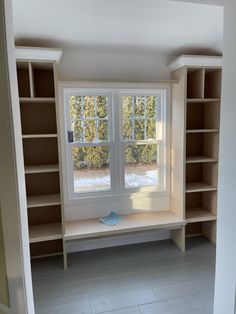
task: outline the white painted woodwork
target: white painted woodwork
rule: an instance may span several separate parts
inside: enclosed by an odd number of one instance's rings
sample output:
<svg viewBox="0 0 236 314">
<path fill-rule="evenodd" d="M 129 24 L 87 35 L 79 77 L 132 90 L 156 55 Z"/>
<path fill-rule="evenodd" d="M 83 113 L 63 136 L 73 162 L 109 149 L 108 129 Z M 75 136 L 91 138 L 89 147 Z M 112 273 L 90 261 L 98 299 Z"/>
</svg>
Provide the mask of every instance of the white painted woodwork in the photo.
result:
<svg viewBox="0 0 236 314">
<path fill-rule="evenodd" d="M 219 184 L 218 201 L 217 242 L 216 270 L 215 295 L 214 314 L 229 313 L 235 314 L 236 306 L 236 266 L 236 247 L 235 243 L 236 235 L 235 220 L 236 222 L 235 199 L 235 188 L 236 168 L 235 159 L 236 149 L 235 126 L 236 107 L 235 104 L 236 90 L 235 79 L 236 65 L 235 61 L 236 45 L 235 39 L 236 19 L 236 1 L 230 1 L 225 8 L 224 25 L 224 46 L 223 69 L 222 99 L 220 144 L 219 161 Z"/>
<path fill-rule="evenodd" d="M 58 63 L 60 62 L 62 54 L 62 50 L 60 49 L 51 48 L 27 47 L 22 46 L 18 46 L 17 45 L 15 54 L 17 60 L 28 60 L 44 62 L 55 61 Z"/>
<path fill-rule="evenodd" d="M 15 60 L 14 33 L 11 1 L 7 0 L 2 0 L 0 7 L 0 77 L 1 75 L 0 86 L 1 103 L 0 110 L 0 201 L 1 199 L 0 211 L 4 242 L 5 254 L 2 252 L 6 261 L 6 273 L 8 282 L 9 294 L 9 304 L 0 300 L 0 312 L 4 314 L 35 314 L 34 305 L 31 274 L 31 269 L 29 249 L 29 238 L 27 224 L 26 197 L 24 175 L 24 169 L 20 119 L 18 90 L 17 85 L 17 78 Z"/>
<path fill-rule="evenodd" d="M 218 67 L 222 67 L 223 61 L 222 57 L 208 56 L 188 55 L 183 55 L 179 57 L 169 65 L 169 68 L 171 72 L 173 72 L 182 67 L 186 66 L 190 68 L 192 67 L 201 68 L 205 67 L 209 68 L 214 67 L 212 68 Z"/>
</svg>

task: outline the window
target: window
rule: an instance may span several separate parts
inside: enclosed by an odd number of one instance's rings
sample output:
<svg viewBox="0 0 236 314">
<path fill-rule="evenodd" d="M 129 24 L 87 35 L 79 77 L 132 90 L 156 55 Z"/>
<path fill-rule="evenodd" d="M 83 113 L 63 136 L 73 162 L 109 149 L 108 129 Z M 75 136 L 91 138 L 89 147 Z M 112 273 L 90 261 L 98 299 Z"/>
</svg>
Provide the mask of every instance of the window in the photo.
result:
<svg viewBox="0 0 236 314">
<path fill-rule="evenodd" d="M 94 95 L 87 93 L 88 94 L 70 95 L 68 100 L 69 104 L 69 126 L 73 136 L 70 146 L 70 151 L 73 167 L 73 192 L 76 193 L 110 190 L 111 186 L 110 161 L 110 139 L 111 137 L 109 125 L 109 111 L 111 99 L 110 99 L 109 95 Z"/>
<path fill-rule="evenodd" d="M 122 98 L 122 128 L 123 138 L 122 142 L 124 158 L 124 182 L 126 188 L 134 188 L 148 186 L 153 186 L 160 189 L 163 182 L 160 176 L 161 154 L 162 141 L 161 136 L 162 132 L 161 125 L 161 100 L 159 96 L 147 95 L 148 96 L 138 95 L 124 95 Z"/>
<path fill-rule="evenodd" d="M 64 88 L 64 105 L 66 109 L 65 138 L 68 194 L 68 198 L 81 198 L 93 195 L 97 196 L 130 193 L 151 192 L 162 193 L 168 191 L 168 114 L 167 89 L 124 89 L 82 88 L 68 89 Z"/>
</svg>

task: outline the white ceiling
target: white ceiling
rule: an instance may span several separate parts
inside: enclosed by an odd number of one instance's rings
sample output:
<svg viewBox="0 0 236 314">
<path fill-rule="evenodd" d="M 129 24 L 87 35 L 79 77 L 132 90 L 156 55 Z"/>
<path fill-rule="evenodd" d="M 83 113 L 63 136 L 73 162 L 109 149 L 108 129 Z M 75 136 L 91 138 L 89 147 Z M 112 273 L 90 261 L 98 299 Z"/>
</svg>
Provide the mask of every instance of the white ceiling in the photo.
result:
<svg viewBox="0 0 236 314">
<path fill-rule="evenodd" d="M 151 51 L 173 55 L 181 53 L 222 53 L 223 23 L 223 7 L 217 6 L 201 5 L 164 0 L 13 0 L 13 6 L 16 43 L 22 45 L 32 45 L 58 47 L 66 49 L 99 49 L 127 51 Z"/>
</svg>

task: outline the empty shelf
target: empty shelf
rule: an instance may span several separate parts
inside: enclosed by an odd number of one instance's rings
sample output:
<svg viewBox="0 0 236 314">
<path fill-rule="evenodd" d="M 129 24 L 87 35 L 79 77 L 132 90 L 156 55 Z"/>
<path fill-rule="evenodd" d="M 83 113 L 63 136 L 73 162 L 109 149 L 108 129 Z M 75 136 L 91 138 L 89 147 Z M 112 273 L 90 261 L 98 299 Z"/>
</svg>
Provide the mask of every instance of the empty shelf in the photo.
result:
<svg viewBox="0 0 236 314">
<path fill-rule="evenodd" d="M 217 190 L 217 187 L 203 182 L 195 182 L 191 183 L 187 183 L 186 186 L 186 193 L 197 192 L 208 191 L 212 191 Z"/>
<path fill-rule="evenodd" d="M 204 156 L 190 156 L 192 157 L 187 157 L 186 159 L 186 163 L 199 163 L 212 162 L 216 162 L 219 161 L 215 158 L 208 157 Z"/>
<path fill-rule="evenodd" d="M 54 223 L 50 224 L 36 225 L 31 225 L 29 228 L 29 233 L 30 243 L 32 243 L 48 241 L 60 239 L 62 239 L 62 228 L 60 223 Z"/>
<path fill-rule="evenodd" d="M 219 132 L 219 129 L 189 129 L 185 132 L 190 133 L 212 133 Z"/>
<path fill-rule="evenodd" d="M 53 165 L 40 165 L 26 166 L 25 168 L 25 172 L 26 174 L 43 173 L 54 172 L 58 172 L 59 170 L 59 165 L 55 164 L 51 164 Z"/>
<path fill-rule="evenodd" d="M 61 204 L 60 195 L 58 194 L 45 194 L 47 195 L 29 196 L 27 198 L 27 204 L 28 208 L 38 207 L 51 206 L 55 205 L 59 205 Z"/>
<path fill-rule="evenodd" d="M 177 215 L 170 211 L 161 211 L 159 212 L 148 213 L 134 214 L 125 216 L 122 222 L 114 226 L 109 226 L 102 223 L 97 219 L 79 220 L 75 221 L 65 222 L 65 232 L 64 239 L 67 240 L 96 237 L 125 233 L 139 231 L 148 230 L 152 230 L 164 228 L 177 229 L 186 224 L 185 221 L 178 217 Z"/>
<path fill-rule="evenodd" d="M 55 98 L 51 98 L 35 97 L 34 98 L 28 97 L 22 97 L 18 99 L 21 101 L 19 102 L 24 103 L 50 103 L 55 102 Z"/>
<path fill-rule="evenodd" d="M 186 217 L 187 223 L 201 222 L 208 221 L 212 221 L 216 220 L 216 215 L 208 210 L 207 210 L 203 208 L 199 207 L 200 208 L 187 209 L 186 212 Z"/>
<path fill-rule="evenodd" d="M 57 136 L 57 134 L 26 134 L 22 135 L 23 140 L 24 139 L 28 139 L 41 138 L 56 138 Z"/>
</svg>

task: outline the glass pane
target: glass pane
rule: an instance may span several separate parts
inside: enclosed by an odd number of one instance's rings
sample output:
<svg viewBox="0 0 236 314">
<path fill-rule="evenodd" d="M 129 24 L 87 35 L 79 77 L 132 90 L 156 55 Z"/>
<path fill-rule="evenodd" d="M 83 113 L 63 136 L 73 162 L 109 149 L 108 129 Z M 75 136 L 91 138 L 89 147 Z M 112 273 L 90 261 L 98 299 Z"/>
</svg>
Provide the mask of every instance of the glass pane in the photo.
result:
<svg viewBox="0 0 236 314">
<path fill-rule="evenodd" d="M 95 97 L 93 96 L 87 96 L 83 97 L 84 99 L 84 117 L 87 118 L 95 117 Z"/>
<path fill-rule="evenodd" d="M 158 154 L 157 145 L 151 145 L 145 144 L 147 145 L 126 145 L 124 153 L 125 155 L 125 188 L 133 188 L 145 186 L 158 186 L 158 164 L 157 166 Z"/>
<path fill-rule="evenodd" d="M 104 141 L 108 141 L 108 121 L 104 120 L 99 120 L 98 123 L 98 139 Z"/>
<path fill-rule="evenodd" d="M 71 120 L 74 120 L 82 118 L 82 97 L 80 96 L 71 96 L 69 100 L 70 110 L 70 114 Z"/>
<path fill-rule="evenodd" d="M 150 118 L 155 118 L 156 116 L 156 105 L 157 107 L 156 101 L 157 97 L 155 96 L 147 96 L 146 101 L 146 116 Z"/>
<path fill-rule="evenodd" d="M 135 123 L 134 132 L 134 136 L 136 140 L 145 140 L 145 121 L 144 119 L 140 120 L 142 119 L 136 119 L 134 123 Z"/>
<path fill-rule="evenodd" d="M 127 120 L 123 120 L 123 137 L 125 140 L 129 140 L 133 139 L 133 121 L 130 119 L 125 119 Z"/>
<path fill-rule="evenodd" d="M 152 119 L 147 119 L 146 124 L 146 139 L 156 139 L 156 120 Z"/>
<path fill-rule="evenodd" d="M 75 120 L 77 121 L 73 121 L 71 125 L 71 128 L 74 133 L 74 141 L 78 141 L 82 142 L 83 140 L 83 122 L 80 120 Z"/>
<path fill-rule="evenodd" d="M 124 120 L 130 120 L 128 119 L 133 118 L 133 97 L 131 96 L 125 96 L 123 97 L 122 98 L 122 115 Z"/>
<path fill-rule="evenodd" d="M 74 166 L 73 168 L 74 174 L 74 193 L 84 192 L 105 190 L 109 190 L 111 185 L 110 174 L 110 166 L 109 168 L 110 158 L 109 147 L 105 146 L 93 147 L 78 147 L 74 146 L 72 149 L 73 162 Z"/>
<path fill-rule="evenodd" d="M 123 137 L 124 140 L 139 140 L 156 139 L 156 132 L 157 110 L 157 96 L 123 96 L 122 101 Z"/>
<path fill-rule="evenodd" d="M 138 96 L 134 97 L 134 116 L 137 117 L 144 117 L 145 115 L 145 97 L 141 96 Z"/>
<path fill-rule="evenodd" d="M 85 142 L 92 142 L 96 141 L 96 121 L 92 120 L 86 120 L 88 121 L 84 121 L 84 128 Z"/>
<path fill-rule="evenodd" d="M 97 117 L 100 118 L 107 118 L 108 114 L 108 97 L 106 96 L 98 96 L 96 97 L 97 107 Z"/>
</svg>

